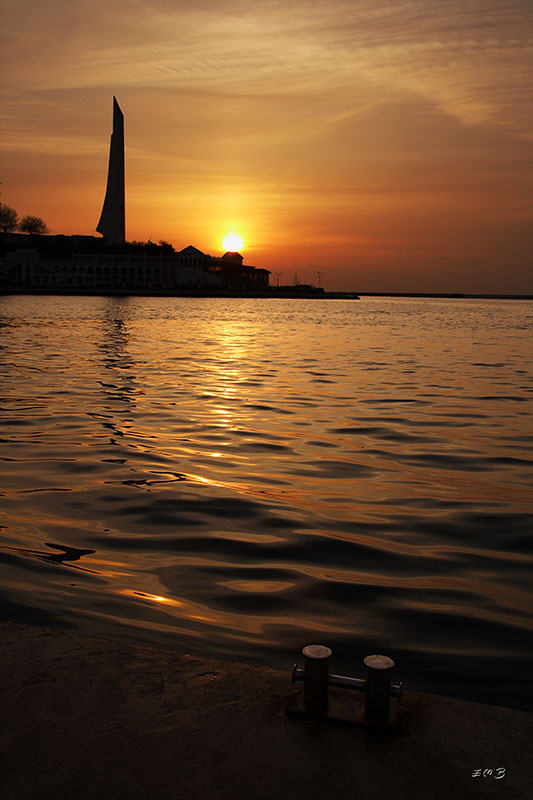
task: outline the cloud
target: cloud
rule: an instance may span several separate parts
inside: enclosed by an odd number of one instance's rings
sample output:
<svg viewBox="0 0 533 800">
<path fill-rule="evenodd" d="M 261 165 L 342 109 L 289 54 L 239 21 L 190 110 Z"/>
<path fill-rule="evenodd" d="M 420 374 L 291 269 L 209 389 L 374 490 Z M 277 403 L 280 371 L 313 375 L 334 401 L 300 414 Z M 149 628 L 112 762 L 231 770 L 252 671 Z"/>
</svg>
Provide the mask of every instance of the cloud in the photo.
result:
<svg viewBox="0 0 533 800">
<path fill-rule="evenodd" d="M 9 2 L 5 13 L 7 45 L 5 78 L 13 87 L 39 89 L 114 87 L 179 87 L 200 92 L 214 91 L 230 96 L 244 93 L 316 96 L 335 91 L 340 104 L 330 119 L 348 112 L 342 106 L 345 95 L 350 96 L 354 86 L 371 84 L 375 91 L 384 95 L 407 92 L 422 96 L 466 124 L 492 123 L 505 126 L 512 132 L 526 136 L 530 128 L 530 66 L 533 54 L 527 26 L 531 21 L 531 5 L 521 2 L 496 2 L 476 0 L 374 0 L 280 3 L 208 2 L 198 4 L 163 2 L 68 3 L 57 0 L 39 5 L 25 0 Z"/>
</svg>

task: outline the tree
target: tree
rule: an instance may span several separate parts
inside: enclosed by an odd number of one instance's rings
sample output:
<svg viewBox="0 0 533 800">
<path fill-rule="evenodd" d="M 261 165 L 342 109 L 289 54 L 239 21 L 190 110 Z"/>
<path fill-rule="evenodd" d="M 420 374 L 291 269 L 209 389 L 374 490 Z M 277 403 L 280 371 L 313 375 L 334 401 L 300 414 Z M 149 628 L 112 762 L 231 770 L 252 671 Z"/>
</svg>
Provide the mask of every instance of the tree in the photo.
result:
<svg viewBox="0 0 533 800">
<path fill-rule="evenodd" d="M 48 228 L 44 221 L 41 218 L 30 215 L 26 215 L 21 221 L 18 226 L 20 231 L 30 234 L 44 234 L 48 233 Z"/>
<path fill-rule="evenodd" d="M 174 253 L 175 251 L 173 245 L 163 240 L 159 240 L 159 246 L 163 252 L 168 253 Z"/>
<path fill-rule="evenodd" d="M 18 223 L 18 215 L 16 210 L 4 204 L 0 204 L 0 229 L 5 233 L 11 232 L 17 229 Z"/>
</svg>

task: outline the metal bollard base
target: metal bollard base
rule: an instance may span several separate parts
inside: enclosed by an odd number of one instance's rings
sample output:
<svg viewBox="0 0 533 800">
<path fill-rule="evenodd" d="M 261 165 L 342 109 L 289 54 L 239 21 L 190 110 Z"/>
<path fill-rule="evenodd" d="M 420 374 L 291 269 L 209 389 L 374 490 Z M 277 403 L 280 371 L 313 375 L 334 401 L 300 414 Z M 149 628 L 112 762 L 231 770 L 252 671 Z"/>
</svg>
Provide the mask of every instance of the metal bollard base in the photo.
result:
<svg viewBox="0 0 533 800">
<path fill-rule="evenodd" d="M 340 691 L 338 693 L 330 689 L 328 699 L 328 708 L 321 714 L 311 714 L 304 709 L 303 692 L 299 690 L 294 692 L 287 701 L 284 710 L 288 715 L 316 720 L 332 721 L 341 724 L 360 727 L 381 732 L 392 733 L 398 732 L 407 714 L 406 709 L 397 703 L 391 707 L 388 719 L 382 723 L 371 723 L 366 719 L 364 700 L 356 700 L 352 693 L 348 694 Z"/>
</svg>

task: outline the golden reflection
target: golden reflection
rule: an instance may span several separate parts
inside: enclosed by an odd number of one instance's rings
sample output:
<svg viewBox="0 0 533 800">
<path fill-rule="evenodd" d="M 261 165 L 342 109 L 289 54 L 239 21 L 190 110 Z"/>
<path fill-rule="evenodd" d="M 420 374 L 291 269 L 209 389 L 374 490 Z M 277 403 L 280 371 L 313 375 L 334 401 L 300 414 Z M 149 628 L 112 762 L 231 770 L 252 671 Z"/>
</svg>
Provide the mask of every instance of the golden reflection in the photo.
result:
<svg viewBox="0 0 533 800">
<path fill-rule="evenodd" d="M 243 483 L 217 480 L 190 473 L 184 473 L 187 480 L 191 482 L 196 482 L 215 487 L 228 489 L 237 492 L 242 495 L 250 496 L 260 500 L 271 499 L 283 501 L 286 496 L 285 490 L 270 489 L 272 488 L 261 489 Z M 232 460 L 242 462 L 250 460 L 247 456 L 242 456 L 232 453 Z M 267 483 L 271 473 L 265 473 L 260 476 Z"/>
<path fill-rule="evenodd" d="M 101 558 L 96 558 L 91 562 L 99 567 L 98 571 L 100 575 L 106 578 L 117 578 L 132 577 L 135 573 L 127 569 L 127 564 L 119 561 L 109 560 Z"/>
<path fill-rule="evenodd" d="M 288 615 L 282 615 L 274 617 L 269 616 L 233 613 L 207 607 L 199 603 L 187 600 L 183 598 L 179 600 L 141 591 L 128 589 L 121 589 L 116 592 L 134 601 L 144 600 L 169 611 L 176 610 L 176 615 L 184 620 L 190 620 L 211 625 L 230 631 L 258 635 L 263 635 L 265 629 L 274 622 L 279 625 L 284 624 L 312 630 L 316 632 L 341 633 L 353 632 L 351 625 L 332 625 L 330 620 L 323 624 L 314 619 L 308 622 L 299 618 Z M 153 629 L 168 627 L 156 621 L 150 621 L 150 625 Z M 199 636 L 203 635 L 191 629 L 190 633 Z M 142 624 L 134 621 L 130 620 L 131 624 Z M 147 625 L 145 620 L 141 626 Z M 97 611 L 94 616 L 100 616 Z"/>
<path fill-rule="evenodd" d="M 117 593 L 136 599 L 134 598 L 140 597 L 148 601 L 169 605 L 170 606 L 183 607 L 185 604 L 181 601 L 175 599 L 162 596 L 129 589 L 120 589 Z"/>
<path fill-rule="evenodd" d="M 222 376 L 228 372 L 228 368 L 227 363 L 233 363 L 248 354 L 248 349 L 245 343 L 243 335 L 247 333 L 246 329 L 243 326 L 227 320 L 213 320 L 211 324 L 211 333 L 218 343 L 218 349 L 220 353 L 223 353 L 224 359 L 220 366 L 216 365 L 212 372 Z M 241 371 L 238 366 L 233 369 L 235 376 L 239 376 Z"/>
<path fill-rule="evenodd" d="M 125 578 L 131 578 L 136 574 L 133 572 L 121 571 L 107 570 L 103 569 L 99 569 L 98 574 L 103 577 L 108 579 Z"/>
<path fill-rule="evenodd" d="M 233 541 L 240 541 L 254 543 L 269 543 L 284 542 L 288 540 L 286 538 L 269 534 L 256 534 L 249 532 L 235 532 L 217 532 L 217 538 L 229 539 Z"/>
<path fill-rule="evenodd" d="M 202 476 L 189 474 L 191 475 L 186 476 L 190 479 L 206 485 L 222 488 L 226 486 L 226 484 L 222 482 L 213 480 Z"/>
<path fill-rule="evenodd" d="M 232 580 L 228 581 L 221 581 L 217 583 L 217 585 L 227 587 L 236 591 L 258 593 L 273 593 L 283 591 L 294 586 L 295 584 L 291 582 L 273 581 L 245 581 Z"/>
</svg>

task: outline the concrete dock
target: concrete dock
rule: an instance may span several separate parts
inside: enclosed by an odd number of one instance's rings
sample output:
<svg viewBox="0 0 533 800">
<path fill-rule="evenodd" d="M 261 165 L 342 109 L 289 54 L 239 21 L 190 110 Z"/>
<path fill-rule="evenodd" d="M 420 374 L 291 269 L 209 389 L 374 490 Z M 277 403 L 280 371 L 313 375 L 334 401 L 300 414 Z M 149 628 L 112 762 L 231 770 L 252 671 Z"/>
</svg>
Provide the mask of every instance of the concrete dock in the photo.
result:
<svg viewBox="0 0 533 800">
<path fill-rule="evenodd" d="M 326 721 L 290 716 L 284 709 L 300 686 L 290 683 L 290 663 L 286 671 L 215 659 L 57 630 L 1 622 L 0 695 L 0 795 L 8 800 L 239 800 L 451 800 L 490 798 L 522 800 L 533 796 L 533 715 L 523 712 L 409 691 L 409 682 L 401 703 L 406 712 L 398 731 L 382 732 Z"/>
</svg>

